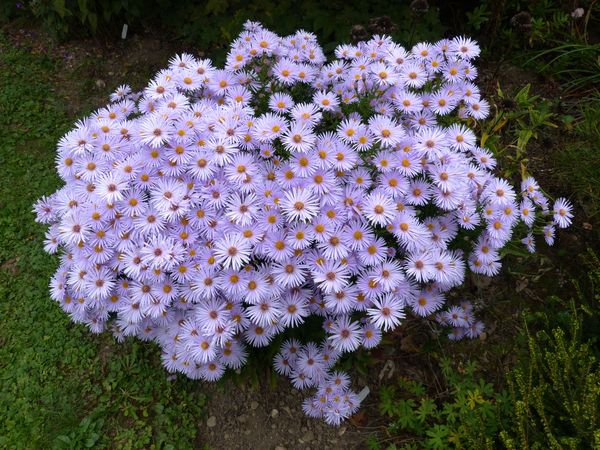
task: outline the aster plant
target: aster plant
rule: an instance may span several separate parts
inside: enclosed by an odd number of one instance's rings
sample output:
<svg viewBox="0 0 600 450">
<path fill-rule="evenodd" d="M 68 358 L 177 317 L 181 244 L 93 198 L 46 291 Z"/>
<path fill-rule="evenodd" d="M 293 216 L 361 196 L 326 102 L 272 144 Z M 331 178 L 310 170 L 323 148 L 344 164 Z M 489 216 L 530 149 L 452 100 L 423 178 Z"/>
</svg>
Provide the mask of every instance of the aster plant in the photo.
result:
<svg viewBox="0 0 600 450">
<path fill-rule="evenodd" d="M 481 49 L 468 37 L 418 44 L 408 51 L 385 36 L 335 49 L 336 60 L 328 63 L 313 33 L 302 31 L 283 38 L 250 21 L 231 46 L 224 69 L 188 54 L 177 56 L 139 93 L 124 85 L 111 95 L 109 104 L 78 123 L 59 141 L 56 162 L 64 187 L 35 203 L 38 222 L 49 224 L 44 249 L 52 254 L 62 249 L 59 267 L 50 284 L 51 296 L 76 323 L 84 323 L 96 334 L 109 328 L 120 341 L 131 335 L 160 345 L 165 369 L 196 379 L 215 381 L 228 369 L 239 369 L 248 359 L 248 347 L 265 347 L 278 335 L 303 326 L 310 315 L 321 318 L 326 339 L 317 343 L 286 339 L 274 362 L 277 372 L 289 376 L 295 388 L 312 390 L 303 407 L 307 414 L 337 425 L 354 412 L 360 402 L 346 374 L 335 371 L 335 363 L 345 352 L 374 347 L 409 314 L 434 318 L 455 339 L 478 336 L 484 328 L 469 303 L 448 304 L 445 293 L 463 283 L 466 271 L 492 276 L 500 270 L 500 249 L 509 242 L 517 224 L 529 232 L 522 242 L 533 252 L 535 231 L 552 245 L 556 228 L 569 226 L 572 216 L 570 202 L 559 198 L 552 207 L 533 178 L 526 178 L 518 188 L 493 174 L 496 162 L 492 152 L 478 146 L 474 126 L 488 115 L 489 107 L 474 83 L 477 71 L 473 63 Z"/>
</svg>

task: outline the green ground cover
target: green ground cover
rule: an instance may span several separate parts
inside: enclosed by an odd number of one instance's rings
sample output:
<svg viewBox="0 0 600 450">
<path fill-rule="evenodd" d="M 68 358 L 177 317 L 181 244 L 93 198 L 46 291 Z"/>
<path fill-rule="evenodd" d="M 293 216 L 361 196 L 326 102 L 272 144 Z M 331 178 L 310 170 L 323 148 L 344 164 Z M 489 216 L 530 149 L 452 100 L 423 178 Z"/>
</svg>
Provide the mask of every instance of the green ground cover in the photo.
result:
<svg viewBox="0 0 600 450">
<path fill-rule="evenodd" d="M 66 115 L 65 106 L 55 94 L 55 78 L 61 67 L 59 61 L 13 48 L 3 35 L 0 41 L 0 208 L 0 423 L 0 448 L 62 448 L 103 447 L 146 448 L 153 444 L 162 448 L 181 448 L 192 447 L 206 398 L 192 381 L 180 379 L 170 382 L 161 366 L 156 347 L 135 341 L 118 346 L 110 336 L 92 336 L 84 326 L 72 324 L 69 319 L 48 296 L 48 281 L 57 265 L 57 259 L 43 252 L 44 227 L 34 223 L 31 205 L 39 196 L 52 193 L 60 185 L 54 170 L 55 145 L 58 138 L 67 131 L 73 119 Z"/>
</svg>

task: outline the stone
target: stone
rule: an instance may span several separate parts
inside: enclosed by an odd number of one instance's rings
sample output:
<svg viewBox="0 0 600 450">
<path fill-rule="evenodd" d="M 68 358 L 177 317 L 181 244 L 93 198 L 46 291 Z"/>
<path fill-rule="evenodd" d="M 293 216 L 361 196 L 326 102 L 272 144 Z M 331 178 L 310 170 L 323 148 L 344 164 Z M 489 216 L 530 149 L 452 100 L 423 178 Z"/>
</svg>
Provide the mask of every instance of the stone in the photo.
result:
<svg viewBox="0 0 600 450">
<path fill-rule="evenodd" d="M 215 427 L 216 425 L 216 417 L 214 416 L 212 416 L 208 418 L 207 422 L 207 426 L 210 428 Z"/>
<path fill-rule="evenodd" d="M 254 401 L 252 401 L 250 405 L 251 410 L 255 410 L 257 409 L 259 405 L 258 402 Z"/>
<path fill-rule="evenodd" d="M 301 438 L 299 440 L 300 443 L 309 443 L 313 441 L 314 440 L 314 436 L 313 432 L 309 430 L 310 431 L 305 432 Z"/>
<path fill-rule="evenodd" d="M 273 418 L 277 418 L 279 414 L 279 411 L 277 409 L 273 409 L 270 414 L 270 417 Z"/>
</svg>

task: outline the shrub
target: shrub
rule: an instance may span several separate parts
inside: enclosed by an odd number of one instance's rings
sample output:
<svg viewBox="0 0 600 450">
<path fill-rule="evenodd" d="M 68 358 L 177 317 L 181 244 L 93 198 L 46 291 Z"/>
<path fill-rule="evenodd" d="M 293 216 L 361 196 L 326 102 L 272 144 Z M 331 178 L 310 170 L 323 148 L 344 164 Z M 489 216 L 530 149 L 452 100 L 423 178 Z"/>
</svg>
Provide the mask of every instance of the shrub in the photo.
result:
<svg viewBox="0 0 600 450">
<path fill-rule="evenodd" d="M 539 332 L 535 338 L 529 335 L 529 358 L 508 375 L 513 424 L 511 428 L 500 433 L 502 443 L 509 449 L 535 449 L 539 448 L 560 449 L 598 448 L 600 444 L 600 425 L 598 421 L 600 410 L 600 369 L 588 343 L 581 342 L 580 335 L 581 319 L 574 315 L 569 337 L 562 328 L 553 329 L 551 333 Z"/>
<path fill-rule="evenodd" d="M 548 313 L 523 313 L 526 325 L 516 341 L 524 340 L 527 344 L 525 349 L 516 348 L 519 361 L 506 373 L 504 389 L 498 390 L 485 381 L 485 367 L 477 367 L 476 362 L 457 362 L 443 357 L 440 362 L 441 383 L 433 387 L 409 378 L 398 378 L 394 385 L 383 386 L 380 391 L 379 410 L 389 419 L 385 429 L 386 438 L 394 442 L 387 449 L 445 448 L 492 449 L 498 448 L 517 449 L 580 449 L 597 448 L 600 444 L 600 366 L 597 359 L 598 323 L 600 316 L 600 299 L 596 291 L 600 283 L 600 262 L 591 251 L 588 260 L 589 282 L 583 287 L 578 280 L 572 280 L 578 295 L 568 303 L 554 296 L 548 299 Z M 369 441 L 372 449 L 380 449 L 382 440 L 374 437 Z M 536 332 L 532 331 L 533 327 L 542 329 Z"/>
<path fill-rule="evenodd" d="M 419 8 L 407 3 L 390 8 L 388 2 L 381 0 L 351 4 L 340 0 L 333 0 L 325 3 L 315 0 L 307 0 L 299 3 L 268 0 L 249 2 L 229 0 L 194 2 L 179 2 L 171 0 L 129 0 L 125 2 L 117 0 L 31 0 L 23 2 L 8 3 L 0 8 L 0 21 L 19 15 L 29 14 L 39 20 L 48 31 L 61 38 L 85 35 L 120 36 L 122 24 L 127 23 L 132 34 L 144 31 L 158 32 L 162 38 L 169 36 L 192 42 L 204 50 L 226 47 L 246 20 L 258 18 L 267 26 L 281 34 L 289 34 L 300 28 L 310 28 L 325 42 L 338 42 L 352 37 L 359 41 L 373 34 L 393 34 L 404 41 L 418 39 L 433 39 L 443 33 L 445 29 L 441 24 L 438 10 L 427 6 Z M 326 50 L 333 50 L 333 45 Z"/>
<path fill-rule="evenodd" d="M 409 379 L 398 379 L 397 386 L 384 386 L 380 392 L 380 412 L 389 418 L 385 433 L 403 445 L 390 445 L 388 449 L 444 448 L 492 449 L 496 448 L 519 449 L 578 449 L 597 448 L 600 443 L 600 427 L 598 421 L 600 410 L 600 368 L 589 343 L 581 340 L 580 332 L 581 320 L 580 313 L 574 310 L 570 317 L 571 330 L 567 332 L 561 328 L 555 328 L 549 333 L 541 332 L 534 336 L 526 332 L 530 350 L 507 375 L 508 390 L 498 391 L 490 384 L 475 375 L 475 364 L 471 361 L 458 373 L 446 358 L 439 363 L 447 391 L 435 395 L 428 393 L 426 385 Z M 383 448 L 373 437 L 369 443 L 372 449 Z"/>
<path fill-rule="evenodd" d="M 542 315 L 542 324 L 533 322 L 533 326 L 542 327 L 541 331 L 531 332 L 528 326 L 523 333 L 527 339 L 528 351 L 516 367 L 507 374 L 511 410 L 509 427 L 500 433 L 501 442 L 509 449 L 575 449 L 596 448 L 600 447 L 600 365 L 598 361 L 598 322 L 600 318 L 600 297 L 597 290 L 600 285 L 600 261 L 593 251 L 589 250 L 584 262 L 587 269 L 588 280 L 572 280 L 578 296 L 568 303 L 569 307 L 565 323 L 560 326 L 553 325 L 560 320 L 556 311 L 549 315 Z M 553 304 L 559 304 L 560 299 L 554 298 Z"/>
<path fill-rule="evenodd" d="M 360 400 L 349 389 L 349 377 L 331 370 L 341 354 L 363 347 L 377 346 L 383 332 L 394 329 L 409 311 L 418 316 L 435 315 L 438 322 L 451 327 L 450 338 L 475 337 L 483 330 L 468 301 L 446 306 L 444 293 L 463 282 L 466 269 L 491 276 L 500 271 L 500 249 L 511 239 L 513 228 L 522 221 L 529 233 L 523 242 L 534 251 L 533 231 L 542 231 L 547 242 L 553 244 L 555 227 L 568 227 L 572 216 L 569 201 L 557 199 L 552 209 L 533 178 L 527 177 L 519 190 L 492 173 L 496 163 L 491 153 L 479 147 L 472 127 L 487 116 L 488 106 L 474 83 L 478 45 L 466 37 L 418 44 L 408 52 L 385 36 L 335 49 L 338 59 L 328 64 L 313 34 L 301 31 L 283 39 L 251 21 L 229 51 L 224 71 L 188 54 L 177 56 L 139 94 L 122 85 L 111 97 L 111 103 L 79 123 L 58 142 L 57 169 L 66 186 L 36 204 L 37 220 L 50 224 L 45 250 L 64 249 L 59 269 L 51 282 L 51 295 L 72 318 L 98 333 L 110 326 L 119 340 L 131 335 L 160 344 L 166 369 L 214 381 L 228 368 L 240 368 L 247 359 L 246 344 L 264 348 L 281 332 L 289 336 L 312 314 L 321 319 L 323 340 L 320 345 L 288 339 L 275 359 L 275 367 L 299 388 L 318 387 L 317 394 L 306 401 L 304 411 L 337 424 L 355 410 Z"/>
<path fill-rule="evenodd" d="M 460 448 L 471 449 L 493 449 L 496 437 L 506 424 L 506 418 L 510 413 L 511 404 L 507 401 L 508 395 L 506 391 L 497 392 L 494 387 L 476 374 L 476 365 L 472 362 L 467 363 L 459 372 L 448 358 L 440 361 L 442 384 L 446 390 L 432 395 L 423 383 L 406 378 L 397 379 L 397 386 L 383 386 L 380 392 L 380 412 L 390 420 L 386 428 L 386 434 L 399 444 L 394 443 L 386 448 L 389 450 L 401 448 L 406 449 L 429 448 L 434 449 Z M 374 436 L 369 443 L 372 449 L 383 448 Z"/>
</svg>

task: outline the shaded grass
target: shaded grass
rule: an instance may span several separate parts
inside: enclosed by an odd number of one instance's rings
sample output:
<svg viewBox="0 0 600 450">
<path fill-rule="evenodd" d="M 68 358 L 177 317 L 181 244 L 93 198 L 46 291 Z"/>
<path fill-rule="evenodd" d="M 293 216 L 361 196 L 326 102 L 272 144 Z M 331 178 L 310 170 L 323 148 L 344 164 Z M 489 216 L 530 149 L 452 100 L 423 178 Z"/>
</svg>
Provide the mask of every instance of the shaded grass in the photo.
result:
<svg viewBox="0 0 600 450">
<path fill-rule="evenodd" d="M 46 57 L 14 49 L 0 34 L 0 222 L 0 448 L 78 448 L 92 446 L 102 448 L 192 448 L 205 400 L 198 384 L 188 380 L 168 381 L 160 363 L 157 348 L 152 344 L 133 342 L 118 346 L 109 335 L 94 336 L 84 326 L 72 324 L 67 315 L 48 297 L 48 282 L 57 265 L 57 258 L 43 253 L 44 227 L 33 221 L 32 204 L 40 196 L 54 192 L 60 185 L 54 169 L 55 146 L 58 139 L 69 127 L 72 121 L 65 113 L 66 107 L 52 91 L 53 78 L 60 69 L 59 63 Z"/>
</svg>

